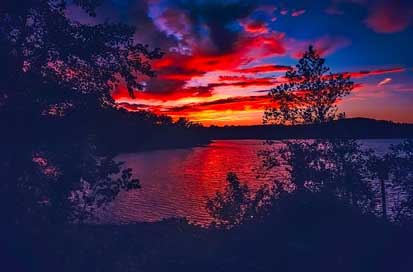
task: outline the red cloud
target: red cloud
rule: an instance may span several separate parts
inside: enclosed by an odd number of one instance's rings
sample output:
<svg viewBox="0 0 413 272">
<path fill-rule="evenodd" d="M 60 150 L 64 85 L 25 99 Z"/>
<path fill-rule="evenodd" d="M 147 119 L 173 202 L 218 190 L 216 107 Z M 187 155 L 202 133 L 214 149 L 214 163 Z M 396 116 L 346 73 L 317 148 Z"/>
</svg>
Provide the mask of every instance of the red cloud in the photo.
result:
<svg viewBox="0 0 413 272">
<path fill-rule="evenodd" d="M 376 32 L 381 33 L 390 33 L 399 32 L 404 30 L 412 23 L 413 11 L 413 1 L 398 1 L 378 1 L 378 3 L 370 8 L 370 12 L 366 20 L 367 26 Z"/>
<path fill-rule="evenodd" d="M 245 31 L 249 33 L 260 33 L 260 34 L 264 33 L 268 33 L 269 30 L 268 29 L 266 23 L 259 21 L 254 21 L 248 20 L 246 21 L 241 21 L 240 23 L 244 30 Z"/>
<path fill-rule="evenodd" d="M 177 100 L 188 97 L 209 97 L 212 95 L 209 87 L 192 87 L 190 88 L 183 88 L 178 91 L 176 89 L 172 89 L 167 92 L 158 92 L 140 91 L 136 93 L 136 99 L 143 100 L 169 101 Z M 128 93 L 126 87 L 121 85 L 112 92 L 112 96 L 115 101 L 129 101 L 133 102 L 134 99 L 131 98 Z"/>
<path fill-rule="evenodd" d="M 170 108 L 169 111 L 176 114 L 178 113 L 187 112 L 195 113 L 204 110 L 224 111 L 229 109 L 234 110 L 244 110 L 248 107 L 250 109 L 264 109 L 268 104 L 271 99 L 267 96 L 260 95 L 262 96 L 256 96 L 234 97 L 224 99 L 220 99 L 208 102 L 198 103 L 193 103 L 185 105 L 186 106 Z"/>
<path fill-rule="evenodd" d="M 222 82 L 214 82 L 200 88 L 205 88 L 209 90 L 211 90 L 218 87 L 228 87 L 226 86 L 239 87 L 244 88 L 254 86 L 275 86 L 273 85 L 279 83 L 276 79 L 272 78 L 250 78 L 246 77 L 228 76 L 220 76 L 219 79 Z M 199 87 L 194 87 L 195 90 Z"/>
<path fill-rule="evenodd" d="M 343 74 L 348 75 L 354 78 L 359 78 L 368 76 L 385 74 L 392 73 L 397 73 L 405 71 L 405 68 L 400 67 L 396 68 L 384 69 L 371 70 L 367 70 L 356 72 L 347 72 Z"/>
<path fill-rule="evenodd" d="M 287 15 L 288 13 L 288 9 L 285 9 L 285 8 L 281 10 L 280 13 L 282 15 Z"/>
<path fill-rule="evenodd" d="M 325 36 L 315 41 L 314 45 L 315 47 L 323 57 L 331 54 L 338 50 L 339 49 L 347 46 L 351 44 L 351 42 L 349 39 L 341 37 L 335 37 Z"/>
<path fill-rule="evenodd" d="M 409 0 L 369 0 L 371 1 L 363 0 L 333 0 L 332 5 L 326 9 L 326 12 L 331 15 L 340 15 L 344 13 L 339 7 L 339 3 L 346 2 L 357 4 L 366 7 L 368 10 L 368 14 L 365 22 L 367 26 L 377 33 L 391 33 L 403 31 L 413 22 L 413 1 Z"/>
<path fill-rule="evenodd" d="M 303 15 L 306 11 L 305 9 L 299 9 L 301 10 L 296 10 L 292 12 L 291 16 L 295 17 Z"/>
<path fill-rule="evenodd" d="M 202 87 L 186 87 L 187 82 L 196 77 L 199 77 L 210 71 L 237 71 L 242 66 L 247 64 L 252 60 L 278 55 L 283 55 L 287 51 L 284 47 L 283 34 L 270 33 L 259 37 L 245 36 L 240 37 L 231 51 L 223 53 L 211 53 L 203 48 L 194 48 L 192 55 L 184 55 L 177 53 L 170 53 L 165 55 L 163 59 L 154 62 L 153 67 L 158 72 L 158 76 L 154 79 L 147 80 L 145 90 L 145 94 L 171 99 L 179 99 L 184 97 L 203 96 L 210 96 L 212 88 L 222 86 L 224 83 L 217 83 Z M 243 87 L 255 85 L 262 86 L 269 83 L 268 80 L 258 79 L 256 80 L 248 80 L 244 82 L 236 82 L 224 85 L 225 87 L 230 85 Z M 117 89 L 113 93 L 114 100 L 127 99 L 129 95 L 122 89 Z M 282 69 L 281 66 L 276 69 Z"/>
<path fill-rule="evenodd" d="M 236 72 L 245 73 L 257 73 L 276 72 L 285 72 L 291 70 L 291 68 L 290 66 L 280 65 L 264 65 L 260 66 L 256 66 L 248 68 L 240 69 L 236 70 Z"/>
<path fill-rule="evenodd" d="M 164 107 L 157 105 L 156 106 L 143 104 L 135 104 L 126 102 L 117 104 L 119 107 L 124 108 L 131 111 L 148 110 L 158 113 L 168 114 L 172 116 L 184 116 L 190 114 L 195 114 L 201 111 L 207 110 L 212 111 L 224 111 L 229 109 L 234 110 L 257 109 L 263 109 L 267 106 L 270 101 L 270 97 L 266 95 L 261 95 L 257 96 L 231 97 L 230 98 L 213 100 L 213 101 L 197 103 L 190 103 L 182 106 L 172 107 Z"/>
<path fill-rule="evenodd" d="M 284 46 L 284 34 L 271 33 L 257 37 L 247 36 L 241 36 L 236 43 L 231 51 L 223 53 L 218 53 L 208 52 L 208 50 L 203 48 L 194 48 L 192 55 L 168 54 L 161 60 L 154 63 L 154 68 L 159 71 L 162 69 L 176 70 L 188 72 L 189 70 L 193 77 L 210 71 L 221 70 L 232 70 L 236 69 L 240 66 L 251 62 L 249 61 L 277 55 L 283 55 L 287 52 Z"/>
<path fill-rule="evenodd" d="M 347 46 L 351 44 L 351 42 L 349 39 L 342 37 L 336 37 L 324 36 L 314 41 L 306 42 L 293 42 L 292 50 L 294 50 L 291 56 L 297 59 L 302 58 L 304 52 L 308 49 L 308 44 L 312 44 L 317 51 L 321 56 L 325 56 L 329 55 L 333 53 L 339 49 Z"/>
<path fill-rule="evenodd" d="M 201 51 L 195 53 L 187 59 L 182 61 L 177 65 L 182 65 L 190 69 L 196 69 L 207 72 L 217 70 L 232 70 L 236 69 L 240 66 L 248 63 L 253 60 L 261 59 L 267 57 L 279 55 L 283 55 L 287 52 L 284 46 L 284 34 L 271 33 L 271 34 L 262 35 L 258 37 L 246 36 L 241 36 L 238 40 L 233 51 L 223 54 L 206 54 Z"/>
<path fill-rule="evenodd" d="M 219 76 L 219 80 L 222 81 L 233 81 L 248 80 L 249 78 L 245 76 Z"/>
</svg>

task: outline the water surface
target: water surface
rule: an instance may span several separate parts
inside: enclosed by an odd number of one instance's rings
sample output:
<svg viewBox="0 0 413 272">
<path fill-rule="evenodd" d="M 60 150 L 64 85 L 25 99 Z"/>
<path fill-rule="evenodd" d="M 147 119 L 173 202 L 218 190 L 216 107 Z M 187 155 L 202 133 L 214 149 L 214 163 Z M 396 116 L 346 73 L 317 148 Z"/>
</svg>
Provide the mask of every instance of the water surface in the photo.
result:
<svg viewBox="0 0 413 272">
<path fill-rule="evenodd" d="M 218 140 L 204 147 L 150 151 L 120 155 L 118 159 L 125 162 L 127 167 L 132 168 L 135 176 L 141 180 L 142 189 L 129 192 L 122 192 L 101 218 L 104 222 L 125 223 L 139 221 L 157 221 L 164 218 L 177 217 L 185 217 L 194 222 L 204 224 L 209 223 L 211 219 L 205 209 L 206 198 L 213 196 L 216 191 L 223 189 L 226 184 L 225 179 L 229 171 L 235 172 L 242 182 L 246 182 L 251 188 L 256 188 L 273 177 L 263 176 L 261 170 L 261 160 L 257 157 L 257 152 L 266 148 L 262 140 Z M 364 146 L 375 149 L 379 154 L 385 152 L 391 144 L 397 144 L 401 140 L 382 140 L 361 140 Z M 273 147 L 280 148 L 283 144 L 277 141 Z"/>
</svg>

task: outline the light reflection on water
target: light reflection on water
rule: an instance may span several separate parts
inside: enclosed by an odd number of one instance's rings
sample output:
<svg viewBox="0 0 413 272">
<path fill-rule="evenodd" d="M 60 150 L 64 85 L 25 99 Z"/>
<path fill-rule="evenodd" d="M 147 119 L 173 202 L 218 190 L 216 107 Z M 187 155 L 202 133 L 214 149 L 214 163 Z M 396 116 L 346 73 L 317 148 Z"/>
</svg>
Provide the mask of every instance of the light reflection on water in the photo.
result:
<svg viewBox="0 0 413 272">
<path fill-rule="evenodd" d="M 210 223 L 210 218 L 205 209 L 206 198 L 214 195 L 216 191 L 223 189 L 226 184 L 225 179 L 229 171 L 235 172 L 242 182 L 246 182 L 251 188 L 257 188 L 270 178 L 262 175 L 261 168 L 261 160 L 257 157 L 257 152 L 266 148 L 262 140 L 218 140 L 205 147 L 198 147 L 182 149 L 162 150 L 123 154 L 117 158 L 121 161 L 125 161 L 126 166 L 132 168 L 135 176 L 141 180 L 142 189 L 129 192 L 122 192 L 105 212 L 101 216 L 103 222 L 125 223 L 139 221 L 157 221 L 164 218 L 177 217 L 184 217 L 193 222 L 205 224 Z M 361 140 L 364 145 L 375 150 L 379 153 L 385 152 L 391 144 L 397 144 L 401 140 Z M 272 147 L 281 148 L 283 143 L 277 142 Z"/>
</svg>

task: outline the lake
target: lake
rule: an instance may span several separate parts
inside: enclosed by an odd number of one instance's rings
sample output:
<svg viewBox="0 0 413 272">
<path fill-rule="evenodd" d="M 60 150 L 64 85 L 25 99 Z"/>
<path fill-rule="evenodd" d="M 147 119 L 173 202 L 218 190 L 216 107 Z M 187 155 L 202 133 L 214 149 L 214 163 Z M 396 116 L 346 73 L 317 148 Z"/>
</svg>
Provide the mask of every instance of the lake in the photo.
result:
<svg viewBox="0 0 413 272">
<path fill-rule="evenodd" d="M 236 173 L 242 182 L 246 182 L 251 188 L 256 188 L 273 177 L 264 176 L 261 170 L 261 160 L 257 157 L 257 152 L 266 148 L 262 140 L 217 140 L 204 147 L 199 147 L 180 149 L 159 150 L 125 154 L 118 156 L 118 160 L 125 161 L 125 165 L 133 169 L 134 176 L 140 179 L 142 188 L 131 192 L 122 192 L 100 217 L 102 222 L 119 223 L 126 223 L 144 221 L 157 221 L 165 218 L 176 217 L 185 217 L 193 223 L 208 224 L 211 220 L 205 208 L 206 199 L 225 187 L 227 173 L 231 171 Z M 393 139 L 376 139 L 372 140 L 360 140 L 364 146 L 374 149 L 379 153 L 385 152 L 392 144 L 400 144 L 401 140 Z M 274 148 L 280 148 L 284 144 L 275 141 Z"/>
</svg>

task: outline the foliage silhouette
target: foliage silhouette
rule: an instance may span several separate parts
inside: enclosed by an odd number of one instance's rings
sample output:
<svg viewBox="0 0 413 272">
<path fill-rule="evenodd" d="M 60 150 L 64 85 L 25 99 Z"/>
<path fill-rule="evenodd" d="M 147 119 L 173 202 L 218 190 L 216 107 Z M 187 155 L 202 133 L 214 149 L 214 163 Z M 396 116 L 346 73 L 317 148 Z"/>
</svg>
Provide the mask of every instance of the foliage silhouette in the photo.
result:
<svg viewBox="0 0 413 272">
<path fill-rule="evenodd" d="M 284 141 L 286 147 L 276 153 L 269 151 L 261 155 L 267 168 L 270 169 L 280 165 L 286 165 L 286 169 L 289 174 L 288 179 L 296 190 L 309 190 L 315 192 L 320 191 L 327 192 L 355 206 L 371 209 L 374 205 L 373 194 L 370 182 L 371 174 L 368 170 L 368 160 L 371 155 L 371 151 L 362 149 L 361 145 L 351 138 L 330 137 L 326 134 L 326 138 L 303 141 L 298 140 Z M 310 46 L 294 69 L 286 73 L 286 77 L 289 82 L 272 89 L 269 94 L 278 106 L 267 110 L 264 116 L 264 122 L 287 124 L 301 123 L 306 124 L 318 124 L 344 118 L 344 113 L 339 113 L 336 104 L 339 99 L 349 94 L 354 85 L 349 76 L 331 73 L 327 74 L 330 70 L 325 64 L 325 60 Z"/>
<path fill-rule="evenodd" d="M 0 70 L 5 72 L 0 74 L 0 107 L 1 125 L 4 129 L 1 142 L 2 162 L 0 166 L 1 184 L 1 207 L 4 216 L 0 219 L 8 224 L 29 225 L 33 222 L 61 223 L 76 220 L 84 220 L 91 210 L 110 202 L 123 189 L 128 190 L 140 187 L 138 180 L 133 179 L 129 169 L 123 168 L 122 164 L 113 160 L 113 155 L 103 151 L 96 143 L 96 135 L 88 129 L 96 114 L 115 105 L 110 93 L 112 89 L 120 84 L 126 85 L 132 97 L 135 90 L 143 88 L 136 78 L 138 74 L 151 77 L 155 75 L 149 61 L 163 56 L 159 49 L 152 50 L 147 46 L 136 43 L 133 38 L 134 31 L 132 27 L 120 24 L 83 25 L 66 18 L 67 1 L 33 0 L 22 3 L 6 0 L 0 4 Z M 91 15 L 102 1 L 98 0 L 72 1 Z"/>
<path fill-rule="evenodd" d="M 213 226 L 226 228 L 230 228 L 244 224 L 259 221 L 265 214 L 270 206 L 272 199 L 276 195 L 273 188 L 266 186 L 261 186 L 254 194 L 247 185 L 241 183 L 236 174 L 230 172 L 227 176 L 227 185 L 224 192 L 217 192 L 212 198 L 208 198 L 206 205 L 207 211 L 215 221 L 213 222 Z"/>
<path fill-rule="evenodd" d="M 210 214 L 215 218 L 219 220 L 222 224 L 230 226 L 240 224 L 244 216 L 246 209 L 246 205 L 249 199 L 249 187 L 245 184 L 241 184 L 237 176 L 233 173 L 228 173 L 227 178 L 228 185 L 225 192 L 221 193 L 217 192 L 215 197 L 208 200 L 206 206 Z"/>
<path fill-rule="evenodd" d="M 413 218 L 413 139 L 408 139 L 397 145 L 393 145 L 390 150 L 383 156 L 376 156 L 372 158 L 371 163 L 373 172 L 380 183 L 382 214 L 384 218 L 387 218 L 389 213 L 387 205 L 388 199 L 388 191 L 392 191 L 392 209 L 390 210 L 392 214 L 392 218 L 400 222 L 410 222 Z"/>
<path fill-rule="evenodd" d="M 278 86 L 270 90 L 269 94 L 275 106 L 268 107 L 264 115 L 264 123 L 288 124 L 307 123 L 320 123 L 330 121 L 343 116 L 343 114 L 337 114 L 337 108 L 336 104 L 339 99 L 349 94 L 354 86 L 349 77 L 342 74 L 337 74 L 327 73 L 331 70 L 325 65 L 325 61 L 311 45 L 294 69 L 286 72 L 285 76 L 287 83 Z"/>
</svg>

